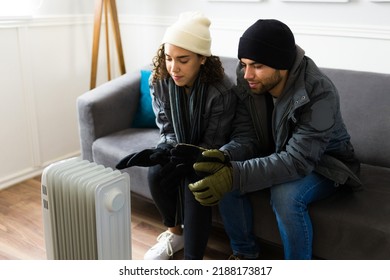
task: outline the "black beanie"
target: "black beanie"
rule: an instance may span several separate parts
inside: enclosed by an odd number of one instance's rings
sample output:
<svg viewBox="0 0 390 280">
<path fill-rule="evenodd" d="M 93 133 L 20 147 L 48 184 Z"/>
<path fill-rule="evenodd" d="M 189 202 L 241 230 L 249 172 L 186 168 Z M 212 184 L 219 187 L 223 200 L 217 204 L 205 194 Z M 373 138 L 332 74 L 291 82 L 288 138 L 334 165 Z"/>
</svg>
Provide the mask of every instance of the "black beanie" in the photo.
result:
<svg viewBox="0 0 390 280">
<path fill-rule="evenodd" d="M 272 19 L 266 19 L 262 20 L 259 20 L 247 29 L 243 34 L 239 41 L 238 54 L 239 59 L 244 58 L 249 59 L 276 69 L 283 70 L 287 70 L 291 68 L 294 62 L 296 54 L 296 49 L 294 36 L 289 27 L 280 21 Z"/>
</svg>

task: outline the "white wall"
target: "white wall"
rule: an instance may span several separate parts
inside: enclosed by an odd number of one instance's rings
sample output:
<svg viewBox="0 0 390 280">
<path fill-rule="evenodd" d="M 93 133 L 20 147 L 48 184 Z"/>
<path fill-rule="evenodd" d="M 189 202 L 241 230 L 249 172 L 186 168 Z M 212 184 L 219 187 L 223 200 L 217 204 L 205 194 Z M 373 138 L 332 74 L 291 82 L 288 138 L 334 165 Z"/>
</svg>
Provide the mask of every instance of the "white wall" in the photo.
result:
<svg viewBox="0 0 390 280">
<path fill-rule="evenodd" d="M 95 0 L 33 0 L 31 10 L 35 15 L 19 17 L 16 21 L 4 13 L 3 5 L 0 14 L 0 77 L 1 91 L 0 114 L 1 138 L 0 153 L 2 157 L 0 164 L 0 189 L 26 178 L 40 174 L 43 168 L 52 162 L 79 154 L 79 147 L 76 111 L 76 98 L 89 89 L 93 22 Z M 133 71 L 150 62 L 157 49 L 165 28 L 175 20 L 180 12 L 191 10 L 201 10 L 212 20 L 213 54 L 236 57 L 238 39 L 244 30 L 259 18 L 277 18 L 287 23 L 295 34 L 297 43 L 321 66 L 390 73 L 390 16 L 390 2 L 379 3 L 368 0 L 351 0 L 345 3 L 291 2 L 277 0 L 221 2 L 202 0 L 143 0 L 139 1 L 117 0 L 123 46 L 127 71 Z M 107 76 L 104 44 L 101 44 L 98 72 L 98 85 L 106 81 Z M 112 68 L 114 77 L 119 75 L 113 46 L 111 50 Z M 20 4 L 26 0 L 12 0 Z M 105 42 L 103 28 L 101 42 Z M 0 0 L 0 6 L 6 2 Z"/>
<path fill-rule="evenodd" d="M 133 34 L 134 37 L 125 38 L 129 48 L 136 50 L 137 55 L 142 56 L 145 52 L 155 54 L 148 49 L 160 40 L 166 26 L 174 20 L 180 12 L 191 10 L 201 10 L 213 20 L 211 27 L 213 38 L 213 54 L 236 56 L 238 38 L 246 28 L 260 18 L 276 18 L 282 20 L 290 26 L 296 37 L 296 41 L 320 66 L 372 71 L 390 73 L 390 56 L 387 52 L 390 48 L 390 2 L 379 3 L 368 0 L 351 0 L 345 3 L 321 2 L 295 2 L 279 0 L 266 0 L 255 2 L 245 2 L 241 1 L 229 2 L 219 2 L 204 0 L 167 0 L 163 1 L 155 0 L 144 0 L 133 6 L 131 1 L 118 1 L 118 8 L 122 16 L 122 24 L 127 28 L 126 35 Z M 138 45 L 140 38 L 134 33 L 136 29 L 150 27 L 150 22 L 155 22 L 152 26 L 155 32 L 141 32 L 148 35 Z M 138 26 L 133 24 L 138 21 Z"/>
<path fill-rule="evenodd" d="M 140 1 L 122 0 L 116 0 L 121 23 L 121 28 L 123 43 L 126 51 L 125 56 L 129 71 L 135 69 L 143 62 L 148 62 L 153 55 L 166 27 L 175 20 L 180 12 L 191 10 L 199 10 L 205 13 L 212 21 L 211 29 L 213 38 L 213 53 L 219 55 L 236 56 L 237 44 L 239 37 L 246 28 L 260 18 L 277 18 L 287 23 L 295 34 L 297 43 L 321 66 L 332 67 L 390 73 L 390 55 L 386 54 L 390 46 L 390 0 L 235 0 L 144 0 Z M 70 15 L 90 15 L 95 10 L 95 0 L 43 0 L 43 4 L 37 12 L 37 16 Z"/>
<path fill-rule="evenodd" d="M 0 188 L 25 178 L 39 174 L 42 167 L 56 160 L 79 154 L 79 149 L 75 102 L 76 97 L 88 89 L 89 77 L 88 67 L 90 59 L 89 39 L 91 31 L 90 24 L 85 24 L 81 22 L 72 23 L 69 18 L 65 21 L 57 20 L 27 20 L 11 23 L 0 23 L 0 69 L 1 99 L 0 112 L 1 138 L 0 153 L 2 159 L 0 163 Z"/>
</svg>

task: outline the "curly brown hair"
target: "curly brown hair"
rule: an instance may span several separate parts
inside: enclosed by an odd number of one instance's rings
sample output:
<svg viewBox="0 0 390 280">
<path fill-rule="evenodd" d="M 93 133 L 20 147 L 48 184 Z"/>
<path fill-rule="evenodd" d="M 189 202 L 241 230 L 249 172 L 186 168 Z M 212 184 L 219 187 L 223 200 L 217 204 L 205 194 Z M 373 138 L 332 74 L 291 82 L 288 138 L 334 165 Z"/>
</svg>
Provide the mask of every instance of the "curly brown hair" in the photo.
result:
<svg viewBox="0 0 390 280">
<path fill-rule="evenodd" d="M 206 61 L 202 68 L 200 72 L 200 76 L 201 82 L 210 84 L 214 83 L 219 82 L 223 79 L 224 75 L 224 69 L 221 62 L 219 57 L 211 55 L 210 57 L 207 57 Z M 167 78 L 170 76 L 166 68 L 165 57 L 165 49 L 163 43 L 158 50 L 156 56 L 152 59 L 153 65 L 153 73 L 152 82 L 154 83 L 158 80 L 162 80 Z"/>
</svg>

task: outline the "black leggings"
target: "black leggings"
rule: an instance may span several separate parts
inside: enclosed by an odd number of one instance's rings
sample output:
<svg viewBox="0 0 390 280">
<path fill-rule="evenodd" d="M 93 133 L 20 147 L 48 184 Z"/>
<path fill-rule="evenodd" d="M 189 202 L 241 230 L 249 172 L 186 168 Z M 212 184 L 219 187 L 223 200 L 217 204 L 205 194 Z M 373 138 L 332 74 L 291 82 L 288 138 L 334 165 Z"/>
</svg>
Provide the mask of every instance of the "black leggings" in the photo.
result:
<svg viewBox="0 0 390 280">
<path fill-rule="evenodd" d="M 172 227 L 184 224 L 184 259 L 203 259 L 204 254 L 207 244 L 211 228 L 212 214 L 212 207 L 203 206 L 196 201 L 193 194 L 188 188 L 189 182 L 193 182 L 196 180 L 195 176 L 188 176 L 192 178 L 186 178 L 186 182 L 179 187 L 177 186 L 172 186 L 165 188 L 161 187 L 160 184 L 162 178 L 160 174 L 161 166 L 157 165 L 149 168 L 148 177 L 149 185 L 152 196 L 157 208 L 161 215 L 164 225 L 168 227 Z M 180 202 L 184 200 L 184 203 Z"/>
</svg>

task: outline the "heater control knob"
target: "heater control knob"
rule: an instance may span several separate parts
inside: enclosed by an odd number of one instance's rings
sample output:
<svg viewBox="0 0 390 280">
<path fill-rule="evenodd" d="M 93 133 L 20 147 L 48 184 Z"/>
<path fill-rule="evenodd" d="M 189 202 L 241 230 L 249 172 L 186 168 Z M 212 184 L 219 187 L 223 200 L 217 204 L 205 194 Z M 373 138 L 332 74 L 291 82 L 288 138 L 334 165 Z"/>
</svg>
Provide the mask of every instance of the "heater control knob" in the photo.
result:
<svg viewBox="0 0 390 280">
<path fill-rule="evenodd" d="M 108 193 L 106 194 L 105 203 L 107 209 L 111 212 L 115 212 L 120 210 L 123 206 L 125 202 L 125 198 L 123 193 L 120 190 L 114 189 Z"/>
</svg>

